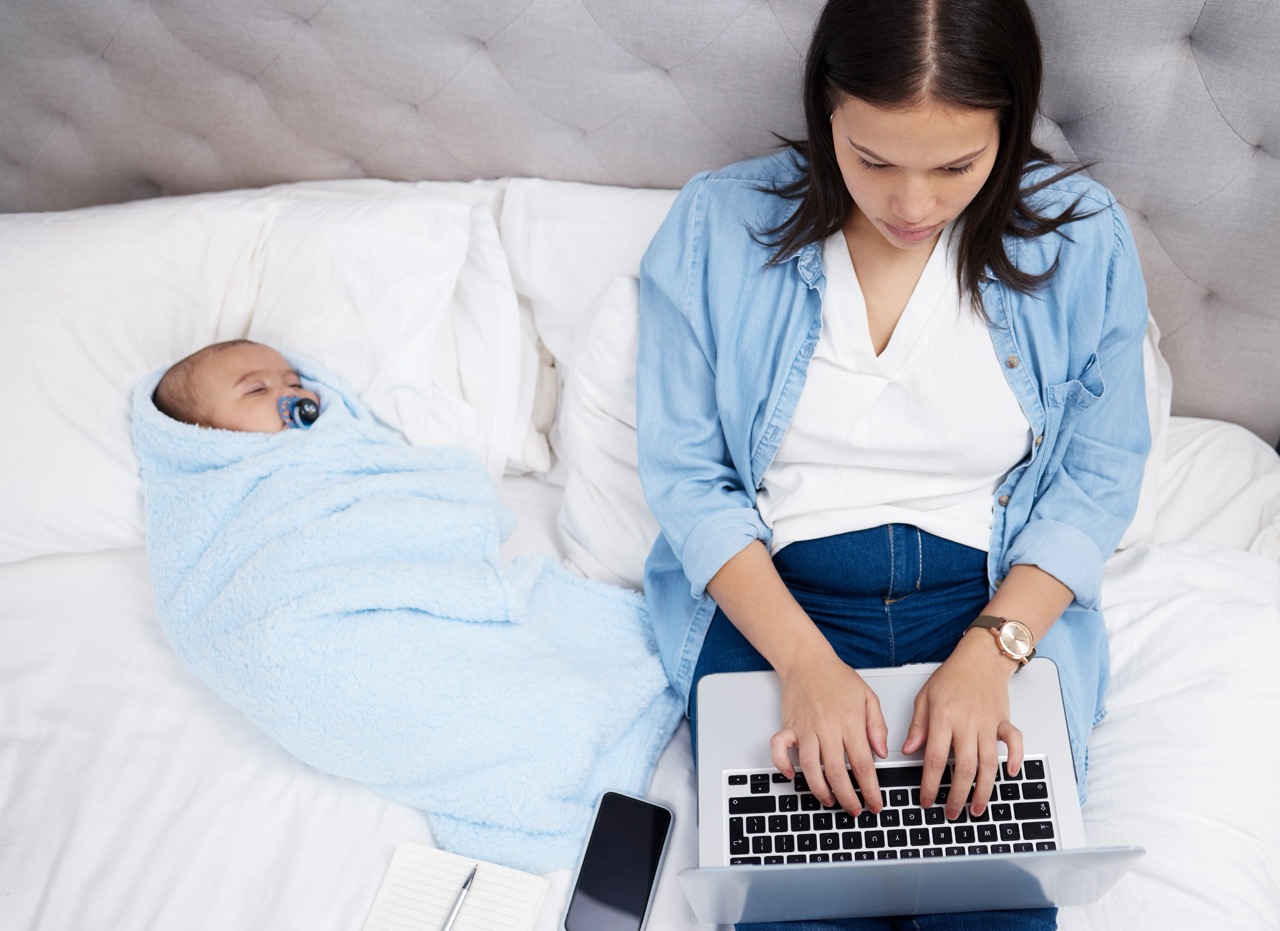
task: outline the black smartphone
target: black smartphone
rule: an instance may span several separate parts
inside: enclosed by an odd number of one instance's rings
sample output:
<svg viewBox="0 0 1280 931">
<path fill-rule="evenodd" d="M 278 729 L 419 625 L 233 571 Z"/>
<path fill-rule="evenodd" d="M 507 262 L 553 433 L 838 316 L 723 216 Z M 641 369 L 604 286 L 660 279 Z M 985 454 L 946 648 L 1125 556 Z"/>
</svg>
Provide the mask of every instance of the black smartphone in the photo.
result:
<svg viewBox="0 0 1280 931">
<path fill-rule="evenodd" d="M 564 924 L 565 931 L 642 931 L 645 926 L 673 820 L 671 809 L 641 798 L 610 791 L 603 794 L 598 802 L 591 831 L 581 859 L 565 915 Z"/>
</svg>

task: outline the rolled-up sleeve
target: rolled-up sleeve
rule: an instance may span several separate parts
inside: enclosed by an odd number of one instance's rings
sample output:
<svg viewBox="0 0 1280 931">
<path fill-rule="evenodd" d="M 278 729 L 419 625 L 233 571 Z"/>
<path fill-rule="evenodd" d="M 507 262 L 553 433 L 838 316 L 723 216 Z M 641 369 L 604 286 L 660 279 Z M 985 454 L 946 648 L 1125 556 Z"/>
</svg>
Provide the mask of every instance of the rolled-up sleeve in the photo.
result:
<svg viewBox="0 0 1280 931">
<path fill-rule="evenodd" d="M 1113 202 L 1095 220 L 1110 216 L 1113 235 L 1105 289 L 1105 302 L 1095 355 L 1080 378 L 1060 400 L 1074 427 L 1054 456 L 1055 463 L 1034 500 L 1029 518 L 1008 546 L 1004 565 L 1035 564 L 1071 589 L 1079 603 L 1092 609 L 1099 606 L 1104 564 L 1119 543 L 1136 510 L 1150 441 L 1143 366 L 1143 342 L 1147 327 L 1148 307 L 1145 286 L 1133 237 L 1122 212 Z"/>
<path fill-rule="evenodd" d="M 639 337 L 636 378 L 638 455 L 640 476 L 647 502 L 674 554 L 684 568 L 694 597 L 700 597 L 709 581 L 729 559 L 756 539 L 768 539 L 769 534 L 730 454 L 718 410 L 716 380 L 717 349 L 708 300 L 706 175 L 687 183 L 642 259 L 639 280 Z"/>
</svg>

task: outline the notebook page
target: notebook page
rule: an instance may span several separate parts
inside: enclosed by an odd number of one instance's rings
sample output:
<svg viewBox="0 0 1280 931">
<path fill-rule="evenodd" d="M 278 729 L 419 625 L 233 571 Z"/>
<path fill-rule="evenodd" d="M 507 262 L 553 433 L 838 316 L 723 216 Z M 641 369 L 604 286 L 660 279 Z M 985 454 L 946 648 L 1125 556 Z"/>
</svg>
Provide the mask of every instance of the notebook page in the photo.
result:
<svg viewBox="0 0 1280 931">
<path fill-rule="evenodd" d="M 452 931 L 530 931 L 549 882 L 540 876 L 409 842 L 398 844 L 363 931 L 439 931 L 473 865 L 477 867 L 476 875 Z"/>
</svg>

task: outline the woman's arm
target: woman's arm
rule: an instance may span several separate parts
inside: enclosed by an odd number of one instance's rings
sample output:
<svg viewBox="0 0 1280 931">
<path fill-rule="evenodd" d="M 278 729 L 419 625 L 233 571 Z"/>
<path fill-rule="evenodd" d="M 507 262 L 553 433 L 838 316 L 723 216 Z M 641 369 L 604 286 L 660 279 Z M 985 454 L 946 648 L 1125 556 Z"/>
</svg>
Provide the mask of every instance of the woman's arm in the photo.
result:
<svg viewBox="0 0 1280 931">
<path fill-rule="evenodd" d="M 730 559 L 712 578 L 706 588 L 729 619 L 778 673 L 782 686 L 782 728 L 771 738 L 770 747 L 775 767 L 790 777 L 795 775 L 788 751 L 796 747 L 801 767 L 813 792 L 828 806 L 833 798 L 854 815 L 863 810 L 845 767 L 846 754 L 869 810 L 879 811 L 882 803 L 872 755 L 887 756 L 887 729 L 876 695 L 853 669 L 845 664 L 788 590 L 764 545 L 756 540 Z"/>
<path fill-rule="evenodd" d="M 985 809 L 996 775 L 998 741 L 1007 745 L 1009 770 L 1016 772 L 1022 761 L 1022 734 L 1010 721 L 1008 683 L 1020 663 L 1002 654 L 986 629 L 970 629 L 917 695 L 912 722 L 901 752 L 912 753 L 924 748 L 921 804 L 929 808 L 937 797 L 940 778 L 950 756 L 954 758 L 952 785 L 946 804 L 947 818 L 955 818 L 963 807 L 968 787 L 973 786 L 971 811 L 978 815 Z M 1031 630 L 1038 643 L 1073 600 L 1073 593 L 1057 579 L 1033 565 L 1015 565 L 982 613 L 1023 621 Z"/>
</svg>

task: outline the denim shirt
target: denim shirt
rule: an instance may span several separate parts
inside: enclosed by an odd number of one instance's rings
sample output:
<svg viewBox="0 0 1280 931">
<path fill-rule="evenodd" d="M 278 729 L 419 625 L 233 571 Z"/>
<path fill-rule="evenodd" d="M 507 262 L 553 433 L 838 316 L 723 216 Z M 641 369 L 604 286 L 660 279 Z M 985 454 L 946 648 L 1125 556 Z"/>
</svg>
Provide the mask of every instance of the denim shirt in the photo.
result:
<svg viewBox="0 0 1280 931">
<path fill-rule="evenodd" d="M 697 176 L 684 187 L 641 261 L 637 417 L 640 475 L 649 507 L 662 528 L 645 565 L 645 595 L 664 666 L 675 688 L 687 697 L 696 661 L 715 607 L 704 587 L 728 560 L 757 538 L 768 544 L 771 534 L 756 508 L 756 494 L 795 411 L 819 335 L 825 278 L 821 243 L 808 245 L 780 263 L 767 265 L 773 249 L 752 236 L 779 225 L 796 205 L 768 190 L 797 178 L 801 169 L 793 153 L 784 152 Z M 980 284 L 994 351 L 1035 436 L 1030 455 L 1011 471 L 994 495 L 987 577 L 993 593 L 1013 564 L 1035 564 L 1070 588 L 1076 600 L 1039 645 L 1059 666 L 1079 775 L 1089 728 L 1102 716 L 1108 666 L 1106 636 L 1098 609 L 1103 568 L 1135 512 L 1149 443 L 1142 356 L 1148 309 L 1138 257 L 1126 219 L 1109 191 L 1077 174 L 1033 194 L 1031 207 L 1052 217 L 1076 202 L 1087 217 L 1038 238 L 1005 237 L 1005 250 L 1017 268 L 1033 273 L 1055 269 L 1047 284 L 1026 295 L 987 275 Z M 1040 166 L 1024 178 L 1029 185 L 1054 171 Z"/>
</svg>

